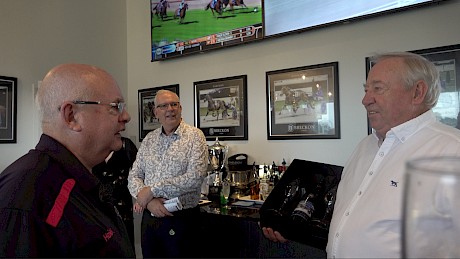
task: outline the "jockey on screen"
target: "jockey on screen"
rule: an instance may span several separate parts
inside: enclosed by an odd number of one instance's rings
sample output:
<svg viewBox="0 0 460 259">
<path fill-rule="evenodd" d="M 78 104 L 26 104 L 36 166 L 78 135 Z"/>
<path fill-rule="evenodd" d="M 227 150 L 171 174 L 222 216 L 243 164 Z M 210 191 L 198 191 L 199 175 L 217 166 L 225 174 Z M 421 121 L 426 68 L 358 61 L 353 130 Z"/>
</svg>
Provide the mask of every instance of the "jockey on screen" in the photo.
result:
<svg viewBox="0 0 460 259">
<path fill-rule="evenodd" d="M 184 8 L 185 4 L 185 0 L 182 0 L 180 4 L 179 5 L 179 9 L 178 7 L 177 14 L 175 15 L 180 16 L 181 10 Z"/>
</svg>

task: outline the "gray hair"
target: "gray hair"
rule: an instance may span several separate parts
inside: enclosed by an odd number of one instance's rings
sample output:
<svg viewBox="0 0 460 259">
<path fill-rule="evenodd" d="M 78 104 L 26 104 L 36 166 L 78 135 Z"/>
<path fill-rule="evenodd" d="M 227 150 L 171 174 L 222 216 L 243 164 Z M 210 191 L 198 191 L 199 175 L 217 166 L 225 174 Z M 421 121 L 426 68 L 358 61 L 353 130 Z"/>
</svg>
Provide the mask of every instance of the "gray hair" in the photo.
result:
<svg viewBox="0 0 460 259">
<path fill-rule="evenodd" d="M 175 93 L 169 90 L 162 89 L 157 91 L 155 96 L 154 99 L 154 105 L 156 106 L 158 104 L 157 101 L 157 97 L 160 95 L 166 94 L 170 94 L 175 95 L 178 99 L 180 103 L 180 99 L 179 96 Z"/>
<path fill-rule="evenodd" d="M 399 58 L 403 60 L 404 67 L 402 73 L 402 79 L 407 90 L 411 89 L 415 84 L 416 82 L 421 80 L 425 82 L 428 87 L 428 90 L 424 100 L 424 104 L 430 109 L 436 106 L 441 91 L 440 78 L 439 73 L 437 69 L 434 64 L 425 58 L 419 55 L 413 53 L 405 52 L 395 52 L 391 53 L 380 54 L 375 56 L 371 58 L 371 63 L 375 64 L 383 60 L 390 58 Z"/>
</svg>

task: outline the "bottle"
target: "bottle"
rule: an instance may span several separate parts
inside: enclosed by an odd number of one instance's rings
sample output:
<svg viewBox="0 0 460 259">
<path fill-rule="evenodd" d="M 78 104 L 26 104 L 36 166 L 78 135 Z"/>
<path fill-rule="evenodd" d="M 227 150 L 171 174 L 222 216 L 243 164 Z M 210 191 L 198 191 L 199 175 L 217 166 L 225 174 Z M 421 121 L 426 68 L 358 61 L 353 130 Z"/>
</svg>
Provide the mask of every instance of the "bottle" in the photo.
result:
<svg viewBox="0 0 460 259">
<path fill-rule="evenodd" d="M 303 225 L 308 224 L 317 212 L 323 211 L 325 206 L 324 201 L 325 200 L 320 198 L 324 188 L 324 179 L 317 184 L 315 189 L 311 192 L 304 195 L 292 213 L 291 218 L 294 222 L 299 223 Z"/>
<path fill-rule="evenodd" d="M 260 189 L 259 194 L 260 200 L 266 200 L 269 194 L 269 183 L 267 165 L 266 167 L 265 163 L 263 168 L 264 172 L 260 180 L 259 187 Z"/>
<path fill-rule="evenodd" d="M 259 181 L 260 181 L 259 177 L 259 173 L 255 164 L 255 162 L 254 161 L 248 186 L 250 191 L 250 199 L 253 200 L 258 200 L 259 198 Z"/>
<path fill-rule="evenodd" d="M 272 164 L 273 176 L 273 184 L 275 187 L 278 182 L 280 177 L 279 173 L 278 166 L 277 167 L 275 163 L 274 160 Z"/>
<path fill-rule="evenodd" d="M 275 170 L 274 165 L 275 167 L 274 161 L 269 169 L 269 192 L 270 194 L 273 189 L 275 184 L 274 182 L 275 180 Z"/>
<path fill-rule="evenodd" d="M 284 174 L 287 169 L 286 164 L 286 163 L 285 159 L 283 157 L 282 166 L 280 168 L 280 179 Z"/>
<path fill-rule="evenodd" d="M 313 199 L 315 198 L 314 194 L 310 193 L 307 196 L 302 198 L 302 199 L 294 210 L 291 215 L 292 220 L 303 225 L 305 225 L 310 221 L 315 210 L 314 202 Z"/>
</svg>

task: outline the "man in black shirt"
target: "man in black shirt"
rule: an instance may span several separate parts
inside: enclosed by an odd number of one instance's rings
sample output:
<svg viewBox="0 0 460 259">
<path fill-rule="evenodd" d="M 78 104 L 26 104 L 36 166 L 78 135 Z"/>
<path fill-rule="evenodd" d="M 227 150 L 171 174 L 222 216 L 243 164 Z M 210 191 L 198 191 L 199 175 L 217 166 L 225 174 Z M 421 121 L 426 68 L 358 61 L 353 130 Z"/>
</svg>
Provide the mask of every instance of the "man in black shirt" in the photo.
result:
<svg viewBox="0 0 460 259">
<path fill-rule="evenodd" d="M 37 146 L 4 170 L 0 175 L 0 243 L 0 257 L 134 257 L 134 252 L 129 240 L 128 233 L 118 212 L 110 198 L 111 194 L 91 172 L 93 167 L 103 161 L 111 151 L 118 150 L 122 147 L 121 133 L 131 116 L 126 112 L 122 94 L 115 80 L 106 71 L 93 66 L 78 64 L 64 64 L 54 68 L 45 76 L 39 89 L 36 98 L 40 113 L 43 133 Z"/>
<path fill-rule="evenodd" d="M 128 138 L 122 136 L 123 146 L 120 150 L 112 152 L 104 161 L 93 168 L 93 174 L 104 184 L 108 185 L 113 192 L 112 196 L 113 202 L 118 210 L 128 231 L 130 240 L 134 250 L 135 246 L 134 229 L 133 204 L 132 197 L 128 188 L 128 179 L 129 171 L 136 158 L 137 148 L 133 142 Z"/>
</svg>

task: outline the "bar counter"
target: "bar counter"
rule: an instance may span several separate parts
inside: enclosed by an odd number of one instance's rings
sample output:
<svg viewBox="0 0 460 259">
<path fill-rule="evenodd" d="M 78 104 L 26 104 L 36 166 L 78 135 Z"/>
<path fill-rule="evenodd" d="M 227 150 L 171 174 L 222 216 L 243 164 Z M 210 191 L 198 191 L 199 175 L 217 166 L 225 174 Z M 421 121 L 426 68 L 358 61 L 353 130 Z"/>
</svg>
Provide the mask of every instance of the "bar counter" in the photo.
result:
<svg viewBox="0 0 460 259">
<path fill-rule="evenodd" d="M 293 241 L 289 241 L 283 244 L 273 242 L 264 237 L 261 229 L 259 226 L 259 214 L 260 204 L 256 204 L 247 207 L 231 205 L 234 203 L 224 206 L 217 202 L 213 202 L 200 205 L 201 217 L 199 238 L 201 238 L 204 247 L 200 249 L 201 257 L 212 258 L 297 258 L 301 257 L 306 258 L 326 258 L 326 254 L 324 250 L 313 247 Z"/>
</svg>

